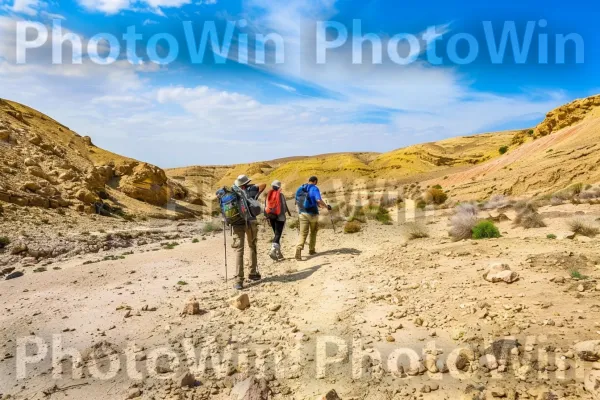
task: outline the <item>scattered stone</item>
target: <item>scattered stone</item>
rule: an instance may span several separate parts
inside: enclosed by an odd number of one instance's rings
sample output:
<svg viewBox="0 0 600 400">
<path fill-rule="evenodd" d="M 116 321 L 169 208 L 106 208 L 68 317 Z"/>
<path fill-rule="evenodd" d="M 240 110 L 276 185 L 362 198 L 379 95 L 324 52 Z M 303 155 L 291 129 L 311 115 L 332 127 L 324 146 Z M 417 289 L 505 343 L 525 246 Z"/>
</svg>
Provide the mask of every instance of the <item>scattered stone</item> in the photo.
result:
<svg viewBox="0 0 600 400">
<path fill-rule="evenodd" d="M 335 390 L 332 389 L 332 390 L 323 395 L 318 396 L 315 400 L 341 400 L 341 399 Z"/>
<path fill-rule="evenodd" d="M 250 307 L 250 301 L 249 296 L 245 293 L 230 299 L 229 304 L 233 307 L 243 311 L 244 310 Z"/>
<path fill-rule="evenodd" d="M 265 400 L 269 398 L 269 388 L 264 380 L 258 381 L 255 377 L 251 377 L 241 382 L 240 382 L 234 386 L 231 392 L 230 397 L 231 400 Z"/>
<path fill-rule="evenodd" d="M 600 361 L 600 340 L 591 340 L 577 343 L 573 348 L 575 352 L 582 360 L 591 362 L 595 362 Z"/>
<path fill-rule="evenodd" d="M 195 297 L 193 297 L 189 299 L 180 315 L 182 316 L 193 315 L 198 315 L 202 313 L 199 302 L 197 301 Z"/>
<path fill-rule="evenodd" d="M 519 274 L 511 270 L 507 264 L 497 263 L 493 263 L 488 267 L 488 271 L 483 275 L 484 279 L 490 282 L 495 283 L 499 282 L 512 283 L 519 279 Z"/>
</svg>

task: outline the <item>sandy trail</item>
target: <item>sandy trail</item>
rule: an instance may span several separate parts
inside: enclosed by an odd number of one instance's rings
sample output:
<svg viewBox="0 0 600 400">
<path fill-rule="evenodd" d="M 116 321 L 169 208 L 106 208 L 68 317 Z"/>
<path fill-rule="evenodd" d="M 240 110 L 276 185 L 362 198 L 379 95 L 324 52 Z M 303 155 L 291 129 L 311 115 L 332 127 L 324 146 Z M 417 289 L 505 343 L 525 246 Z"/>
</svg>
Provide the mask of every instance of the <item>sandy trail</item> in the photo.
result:
<svg viewBox="0 0 600 400">
<path fill-rule="evenodd" d="M 264 279 L 260 284 L 251 284 L 243 291 L 251 297 L 251 308 L 242 312 L 228 306 L 227 299 L 235 292 L 224 282 L 222 234 L 215 234 L 193 244 L 188 238 L 170 251 L 157 244 L 140 247 L 123 259 L 82 265 L 88 260 L 97 261 L 107 254 L 120 255 L 123 251 L 89 256 L 51 265 L 45 273 L 29 274 L 17 280 L 1 282 L 0 298 L 4 309 L 0 319 L 1 354 L 13 355 L 0 362 L 0 393 L 17 394 L 17 398 L 43 399 L 42 391 L 55 385 L 87 384 L 54 394 L 50 398 L 121 399 L 140 388 L 142 398 L 229 398 L 229 389 L 246 370 L 238 366 L 229 377 L 198 376 L 199 388 L 181 390 L 156 377 L 128 378 L 124 364 L 115 377 L 99 381 L 86 372 L 84 379 L 51 379 L 51 357 L 28 368 L 27 379 L 16 381 L 16 339 L 34 334 L 51 344 L 52 334 L 61 333 L 64 347 L 84 352 L 96 343 L 108 342 L 122 350 L 135 344 L 137 354 L 148 355 L 159 347 L 181 352 L 183 338 L 202 343 L 212 338 L 221 351 L 231 345 L 235 351 L 248 347 L 251 360 L 262 352 L 272 355 L 281 352 L 287 373 L 269 378 L 276 398 L 309 399 L 334 387 L 343 398 L 386 399 L 403 398 L 457 399 L 468 384 L 498 385 L 526 393 L 528 388 L 545 383 L 535 379 L 515 380 L 512 372 L 498 382 L 480 370 L 465 382 L 452 378 L 449 374 L 429 373 L 416 377 L 387 373 L 387 356 L 397 348 L 409 348 L 425 359 L 427 347 L 439 349 L 444 360 L 457 346 L 513 335 L 524 344 L 527 337 L 542 337 L 554 349 L 565 351 L 576 341 L 598 339 L 600 309 L 595 289 L 600 253 L 596 240 L 546 240 L 548 232 L 564 232 L 565 218 L 547 218 L 548 228 L 525 231 L 506 222 L 499 224 L 504 237 L 499 240 L 452 242 L 446 237 L 447 217 L 434 217 L 427 226 L 431 237 L 406 243 L 402 228 L 371 223 L 360 234 L 350 235 L 324 230 L 319 233 L 319 254 L 300 263 L 290 259 L 275 264 L 266 255 L 271 232 L 261 227 L 259 260 Z M 330 335 L 342 339 L 352 351 L 345 361 L 331 365 L 325 378 L 319 380 L 316 367 L 317 342 Z M 511 285 L 486 282 L 481 277 L 489 262 L 506 261 L 522 278 Z M 353 378 L 353 341 L 359 339 L 367 359 L 379 350 L 383 366 L 367 361 L 364 378 Z M 582 390 L 582 383 L 576 380 L 570 385 L 558 385 L 564 398 L 592 398 Z M 196 296 L 205 314 L 183 318 L 179 314 L 190 297 Z M 575 267 L 590 277 L 583 292 L 578 290 L 579 283 L 570 279 L 569 270 Z M 282 251 L 291 258 L 297 232 L 287 229 Z M 233 251 L 229 250 L 229 276 L 233 276 Z M 145 356 L 135 363 L 144 374 Z M 568 278 L 561 285 L 553 280 L 558 277 Z M 488 310 L 481 318 L 482 302 Z M 183 365 L 191 360 L 180 356 Z M 595 216 L 595 208 L 585 210 Z M 141 311 L 146 306 L 157 311 Z M 535 342 L 536 351 L 543 345 Z"/>
</svg>

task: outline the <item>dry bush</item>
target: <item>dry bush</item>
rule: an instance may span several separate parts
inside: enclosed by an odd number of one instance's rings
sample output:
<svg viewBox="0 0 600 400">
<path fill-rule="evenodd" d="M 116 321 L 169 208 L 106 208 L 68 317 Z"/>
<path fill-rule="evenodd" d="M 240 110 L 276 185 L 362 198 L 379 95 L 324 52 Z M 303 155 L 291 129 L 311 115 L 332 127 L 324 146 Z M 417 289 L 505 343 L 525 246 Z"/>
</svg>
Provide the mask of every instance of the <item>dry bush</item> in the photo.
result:
<svg viewBox="0 0 600 400">
<path fill-rule="evenodd" d="M 356 233 L 361 231 L 361 226 L 359 222 L 353 221 L 348 221 L 344 226 L 344 232 L 348 234 Z"/>
<path fill-rule="evenodd" d="M 501 208 L 505 207 L 510 204 L 510 201 L 506 196 L 498 194 L 500 195 L 495 195 L 490 198 L 484 205 L 483 208 L 487 210 Z"/>
<path fill-rule="evenodd" d="M 351 222 L 357 221 L 360 222 L 365 223 L 367 218 L 365 214 L 365 212 L 364 207 L 356 206 L 352 209 L 348 221 Z"/>
<path fill-rule="evenodd" d="M 573 233 L 589 237 L 593 237 L 597 235 L 600 231 L 592 222 L 583 218 L 575 218 L 568 222 L 568 224 L 570 229 Z"/>
<path fill-rule="evenodd" d="M 520 226 L 526 229 L 537 228 L 545 227 L 546 225 L 543 220 L 542 216 L 537 212 L 537 207 L 532 203 L 527 203 L 523 205 L 519 204 L 519 207 L 517 209 L 517 215 L 514 221 L 514 226 Z"/>
<path fill-rule="evenodd" d="M 443 204 L 447 201 L 448 195 L 440 188 L 434 187 L 429 189 L 425 192 L 423 196 L 426 203 L 439 205 Z"/>
<path fill-rule="evenodd" d="M 430 237 L 427 228 L 423 225 L 417 222 L 408 222 L 404 224 L 404 228 L 407 236 L 409 240 L 412 240 L 421 238 L 425 238 Z"/>
<path fill-rule="evenodd" d="M 478 221 L 477 214 L 478 216 L 478 209 L 476 205 L 469 203 L 461 203 L 456 208 L 456 212 L 450 219 L 451 229 L 450 227 L 449 235 L 456 241 L 472 238 L 472 230 Z"/>
</svg>

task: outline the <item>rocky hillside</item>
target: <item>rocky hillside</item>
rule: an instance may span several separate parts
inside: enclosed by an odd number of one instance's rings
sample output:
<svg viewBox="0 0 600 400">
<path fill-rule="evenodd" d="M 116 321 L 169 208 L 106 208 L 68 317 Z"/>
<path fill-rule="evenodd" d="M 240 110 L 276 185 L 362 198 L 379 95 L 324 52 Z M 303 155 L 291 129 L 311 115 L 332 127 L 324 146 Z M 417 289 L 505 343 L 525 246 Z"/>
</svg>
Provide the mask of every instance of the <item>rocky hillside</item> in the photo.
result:
<svg viewBox="0 0 600 400">
<path fill-rule="evenodd" d="M 125 201 L 131 208 L 150 209 L 143 204 L 164 208 L 170 200 L 196 199 L 183 185 L 169 179 L 161 168 L 109 152 L 94 145 L 90 137 L 83 137 L 45 115 L 23 105 L 0 99 L 0 200 L 22 206 L 32 206 L 44 208 L 72 208 L 89 213 L 97 212 L 93 204 L 101 202 L 111 205 L 122 205 L 122 197 L 133 199 L 140 203 Z"/>
<path fill-rule="evenodd" d="M 450 190 L 451 195 L 459 199 L 484 199 L 493 194 L 542 196 L 549 195 L 574 184 L 597 184 L 600 180 L 600 95 L 588 98 L 577 100 L 548 113 L 547 118 L 534 129 L 519 132 L 515 136 L 519 139 L 508 150 L 506 154 L 470 169 L 451 174 L 443 180 L 435 179 L 428 180 L 424 185 L 429 185 L 438 183 Z"/>
<path fill-rule="evenodd" d="M 330 154 L 307 157 L 299 157 L 231 166 L 209 167 L 196 166 L 167 170 L 168 176 L 179 181 L 189 189 L 203 193 L 223 185 L 230 185 L 239 174 L 247 174 L 256 180 L 267 183 L 279 178 L 288 187 L 293 188 L 304 182 L 311 175 L 319 175 L 322 186 L 329 190 L 360 185 L 360 181 L 382 180 L 386 186 L 394 186 L 400 181 L 420 180 L 424 175 L 445 173 L 479 164 L 499 156 L 498 148 L 510 144 L 516 132 L 509 131 L 448 139 L 442 141 L 411 146 L 386 153 L 346 153 Z"/>
</svg>

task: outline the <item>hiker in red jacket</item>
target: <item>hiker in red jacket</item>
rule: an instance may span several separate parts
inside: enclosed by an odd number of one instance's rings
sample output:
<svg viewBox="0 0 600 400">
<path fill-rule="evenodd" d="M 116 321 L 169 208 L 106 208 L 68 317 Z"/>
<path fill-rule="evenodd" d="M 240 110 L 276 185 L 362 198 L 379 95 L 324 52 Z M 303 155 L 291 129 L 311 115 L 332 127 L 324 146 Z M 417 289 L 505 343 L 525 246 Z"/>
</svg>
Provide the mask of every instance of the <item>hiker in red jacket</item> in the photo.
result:
<svg viewBox="0 0 600 400">
<path fill-rule="evenodd" d="M 265 204 L 265 215 L 269 220 L 274 233 L 274 237 L 269 255 L 275 261 L 281 260 L 284 258 L 281 252 L 280 240 L 286 223 L 286 213 L 291 216 L 285 197 L 281 189 L 281 183 L 279 180 L 275 180 L 271 185 L 272 187 L 267 196 Z"/>
</svg>

